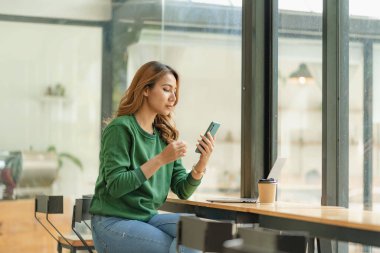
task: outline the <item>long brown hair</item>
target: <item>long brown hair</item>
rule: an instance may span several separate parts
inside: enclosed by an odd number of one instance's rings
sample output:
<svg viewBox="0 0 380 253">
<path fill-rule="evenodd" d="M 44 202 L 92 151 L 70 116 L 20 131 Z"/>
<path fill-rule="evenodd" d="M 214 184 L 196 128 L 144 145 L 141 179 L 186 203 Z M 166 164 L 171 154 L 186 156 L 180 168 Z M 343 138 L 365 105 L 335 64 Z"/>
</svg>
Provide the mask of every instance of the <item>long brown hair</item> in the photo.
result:
<svg viewBox="0 0 380 253">
<path fill-rule="evenodd" d="M 169 73 L 173 74 L 177 82 L 176 95 L 176 100 L 174 104 L 175 106 L 177 104 L 179 97 L 179 75 L 174 69 L 169 66 L 156 61 L 152 61 L 144 64 L 138 69 L 130 85 L 124 94 L 120 101 L 118 109 L 116 113 L 116 117 L 127 115 L 131 115 L 137 112 L 143 104 L 144 99 L 143 92 L 147 87 L 152 88 L 160 78 Z M 153 124 L 155 128 L 157 128 L 163 140 L 168 143 L 178 139 L 179 133 L 174 124 L 172 117 L 172 112 L 168 115 L 163 115 L 157 114 Z"/>
</svg>

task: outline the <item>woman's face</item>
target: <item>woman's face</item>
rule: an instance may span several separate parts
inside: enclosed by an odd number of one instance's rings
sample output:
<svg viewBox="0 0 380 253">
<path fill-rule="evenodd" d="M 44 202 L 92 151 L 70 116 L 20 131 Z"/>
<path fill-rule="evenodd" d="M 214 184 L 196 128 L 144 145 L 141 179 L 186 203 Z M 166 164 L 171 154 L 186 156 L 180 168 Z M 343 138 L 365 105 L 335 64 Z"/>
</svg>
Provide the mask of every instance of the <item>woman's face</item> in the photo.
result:
<svg viewBox="0 0 380 253">
<path fill-rule="evenodd" d="M 176 100 L 176 96 L 177 82 L 173 74 L 169 73 L 161 77 L 151 89 L 147 89 L 144 93 L 146 103 L 150 110 L 158 114 L 167 115 L 174 109 L 174 105 Z"/>
</svg>

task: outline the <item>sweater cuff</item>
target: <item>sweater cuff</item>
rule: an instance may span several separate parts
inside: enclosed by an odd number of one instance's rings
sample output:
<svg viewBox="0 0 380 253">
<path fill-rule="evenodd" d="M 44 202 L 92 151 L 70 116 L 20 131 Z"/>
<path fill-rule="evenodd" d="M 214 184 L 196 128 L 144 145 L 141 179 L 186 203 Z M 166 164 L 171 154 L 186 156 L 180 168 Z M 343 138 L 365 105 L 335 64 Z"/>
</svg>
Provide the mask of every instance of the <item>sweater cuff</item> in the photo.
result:
<svg viewBox="0 0 380 253">
<path fill-rule="evenodd" d="M 203 177 L 202 178 L 198 180 L 193 178 L 191 173 L 192 172 L 188 173 L 187 179 L 186 179 L 189 184 L 193 186 L 199 186 Z"/>
<path fill-rule="evenodd" d="M 144 174 L 141 169 L 141 167 L 139 167 L 134 170 L 137 177 L 140 183 L 141 184 L 142 184 L 147 180 Z"/>
</svg>

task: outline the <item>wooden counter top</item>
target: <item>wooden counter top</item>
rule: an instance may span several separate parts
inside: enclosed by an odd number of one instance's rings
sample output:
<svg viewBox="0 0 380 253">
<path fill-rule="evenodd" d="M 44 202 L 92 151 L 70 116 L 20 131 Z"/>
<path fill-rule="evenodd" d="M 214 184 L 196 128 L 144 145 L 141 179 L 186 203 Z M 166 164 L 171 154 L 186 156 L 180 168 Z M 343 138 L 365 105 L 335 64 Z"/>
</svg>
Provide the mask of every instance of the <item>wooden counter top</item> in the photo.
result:
<svg viewBox="0 0 380 253">
<path fill-rule="evenodd" d="M 213 203 L 206 201 L 207 197 L 197 195 L 188 200 L 181 200 L 170 196 L 167 200 L 168 203 L 174 203 L 192 205 L 240 212 L 265 215 L 275 217 L 285 218 L 295 220 L 305 221 L 351 228 L 368 230 L 378 232 L 380 232 L 380 212 L 375 212 L 360 210 L 353 210 L 341 207 L 331 206 L 322 206 L 307 204 L 277 202 L 274 204 L 268 204 L 236 203 Z"/>
</svg>

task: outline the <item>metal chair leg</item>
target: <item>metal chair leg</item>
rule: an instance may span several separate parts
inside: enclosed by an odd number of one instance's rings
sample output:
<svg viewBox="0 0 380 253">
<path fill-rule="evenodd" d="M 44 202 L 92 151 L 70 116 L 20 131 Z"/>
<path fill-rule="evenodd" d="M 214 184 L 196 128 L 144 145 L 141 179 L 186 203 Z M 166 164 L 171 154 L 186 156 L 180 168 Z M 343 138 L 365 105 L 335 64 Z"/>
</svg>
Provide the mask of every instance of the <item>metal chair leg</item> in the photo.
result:
<svg viewBox="0 0 380 253">
<path fill-rule="evenodd" d="M 58 253 L 62 253 L 62 246 L 58 241 L 57 246 L 57 251 Z"/>
<path fill-rule="evenodd" d="M 310 253 L 314 253 L 315 251 L 315 239 L 316 238 L 312 237 L 308 239 L 308 248 L 307 252 Z"/>
</svg>

